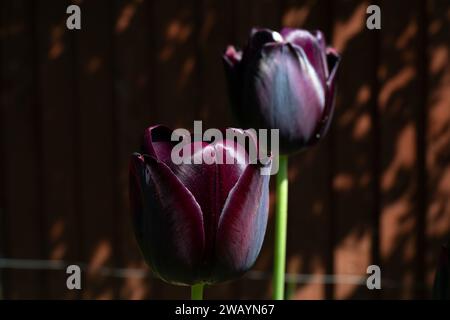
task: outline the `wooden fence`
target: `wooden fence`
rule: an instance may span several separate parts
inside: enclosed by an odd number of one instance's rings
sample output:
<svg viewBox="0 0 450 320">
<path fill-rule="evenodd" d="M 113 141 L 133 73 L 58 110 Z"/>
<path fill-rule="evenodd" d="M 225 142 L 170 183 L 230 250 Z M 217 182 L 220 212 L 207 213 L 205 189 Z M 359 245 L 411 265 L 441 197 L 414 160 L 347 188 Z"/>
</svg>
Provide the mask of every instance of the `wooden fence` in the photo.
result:
<svg viewBox="0 0 450 320">
<path fill-rule="evenodd" d="M 69 32 L 65 25 L 69 0 L 1 0 L 0 5 L 0 70 L 1 74 L 0 147 L 0 232 L 1 289 L 5 298 L 93 298 L 97 299 L 188 298 L 188 288 L 170 286 L 137 271 L 146 270 L 130 229 L 127 196 L 129 155 L 136 150 L 143 129 L 152 124 L 191 128 L 194 120 L 204 120 L 204 127 L 236 126 L 230 114 L 221 59 L 222 50 L 230 43 L 244 45 L 251 26 L 263 26 L 276 29 L 285 26 L 324 30 L 328 40 L 343 56 L 340 72 L 336 114 L 329 134 L 317 147 L 291 158 L 289 167 L 290 189 L 288 248 L 289 296 L 294 299 L 317 298 L 351 299 L 428 298 L 440 245 L 450 237 L 450 101 L 449 38 L 450 6 L 448 0 L 427 0 L 376 1 L 382 12 L 382 30 L 368 30 L 365 26 L 369 1 L 283 0 L 78 0 L 82 13 L 82 30 Z M 207 288 L 206 298 L 269 298 L 271 289 L 273 218 L 272 213 L 264 246 L 253 272 L 241 280 Z M 83 262 L 88 271 L 83 272 L 82 291 L 67 291 L 65 269 L 58 263 Z M 380 265 L 382 274 L 382 290 L 370 291 L 353 276 L 366 276 L 366 267 L 371 264 Z M 124 275 L 118 268 L 133 269 Z M 106 268 L 115 268 L 115 273 L 104 272 Z"/>
</svg>

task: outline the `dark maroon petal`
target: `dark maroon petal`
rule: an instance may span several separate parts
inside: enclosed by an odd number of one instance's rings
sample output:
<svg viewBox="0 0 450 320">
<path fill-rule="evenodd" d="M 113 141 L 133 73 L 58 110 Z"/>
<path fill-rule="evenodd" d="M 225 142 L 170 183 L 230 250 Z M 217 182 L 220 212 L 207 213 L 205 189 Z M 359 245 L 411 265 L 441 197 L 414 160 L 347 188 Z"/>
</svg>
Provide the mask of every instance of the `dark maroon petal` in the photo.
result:
<svg viewBox="0 0 450 320">
<path fill-rule="evenodd" d="M 145 258 L 155 273 L 162 279 L 171 283 L 188 284 L 193 284 L 203 277 L 201 273 L 201 268 L 205 245 L 203 227 L 203 221 L 201 209 L 192 194 L 187 190 L 176 176 L 171 171 L 167 165 L 150 156 L 144 156 L 145 162 L 142 161 L 142 156 L 135 154 L 132 159 L 130 174 L 130 181 L 131 185 L 130 192 L 135 214 L 134 224 L 136 237 Z"/>
<path fill-rule="evenodd" d="M 242 51 L 236 50 L 234 46 L 228 46 L 223 56 L 224 59 L 230 68 L 233 68 L 241 61 L 242 57 Z"/>
<path fill-rule="evenodd" d="M 243 172 L 246 166 L 246 162 L 233 164 L 207 164 L 204 159 L 202 164 L 195 164 L 196 158 L 201 160 L 201 157 L 219 157 L 220 153 L 224 162 L 227 154 L 232 158 L 236 160 L 245 156 L 245 151 L 240 151 L 221 141 L 219 142 L 204 146 L 196 153 L 191 156 L 191 164 L 187 163 L 176 166 L 173 172 L 183 184 L 193 195 L 200 206 L 203 214 L 206 247 L 205 252 L 205 261 L 210 263 L 214 249 L 214 240 L 219 219 L 226 199 L 230 191 L 234 186 Z"/>
<path fill-rule="evenodd" d="M 326 43 L 324 34 L 319 30 L 314 30 L 316 31 L 312 31 L 312 33 L 316 38 L 319 44 L 320 48 L 320 49 L 324 54 L 326 51 Z"/>
<path fill-rule="evenodd" d="M 259 156 L 258 151 L 259 151 L 258 138 L 255 130 L 245 130 L 237 128 L 227 128 L 228 131 L 232 132 L 238 138 L 231 141 L 231 137 L 229 138 L 225 132 L 224 136 L 226 137 L 227 141 L 225 142 L 228 148 L 232 147 L 236 149 L 235 152 L 237 158 L 245 160 L 245 166 L 249 163 L 256 163 L 253 161 L 257 161 Z M 234 142 L 240 142 L 238 141 L 239 137 L 244 144 L 243 146 L 242 143 L 238 145 Z M 252 152 L 257 154 L 254 155 L 253 156 Z M 240 163 L 244 163 L 241 160 Z"/>
<path fill-rule="evenodd" d="M 337 73 L 340 62 L 340 58 L 334 50 L 331 50 L 329 54 L 327 56 L 328 63 L 330 70 L 330 74 L 328 78 L 326 83 L 328 92 L 327 99 L 327 103 L 328 109 L 333 107 L 334 105 L 335 94 L 336 80 Z"/>
<path fill-rule="evenodd" d="M 292 39 L 292 34 L 296 32 L 301 29 L 286 27 L 284 27 L 280 32 L 281 35 L 284 40 L 287 41 L 288 38 Z M 305 29 L 304 31 L 306 31 Z"/>
<path fill-rule="evenodd" d="M 312 145 L 316 143 L 325 136 L 329 129 L 334 113 L 335 108 L 336 90 L 336 78 L 338 67 L 340 62 L 340 58 L 334 49 L 328 49 L 329 51 L 327 57 L 330 70 L 330 75 L 327 81 L 327 87 L 326 104 L 320 121 L 317 126 L 315 136 L 311 139 L 309 144 Z"/>
<path fill-rule="evenodd" d="M 326 91 L 325 84 L 320 79 L 316 71 L 307 58 L 302 48 L 289 44 L 276 44 L 265 46 L 262 52 L 262 57 L 258 60 L 247 70 L 244 91 L 244 103 L 254 110 L 253 117 L 256 121 L 257 128 L 280 129 L 280 150 L 284 153 L 289 153 L 293 150 L 298 150 L 307 143 L 314 133 L 317 124 L 320 120 L 325 106 L 325 99 Z"/>
<path fill-rule="evenodd" d="M 302 48 L 308 58 L 310 62 L 316 70 L 324 83 L 328 75 L 328 71 L 326 68 L 326 55 L 325 48 L 323 45 L 324 40 L 320 38 L 324 36 L 319 32 L 318 37 L 308 31 L 300 29 L 293 29 L 288 32 L 284 37 L 286 41 L 296 45 Z"/>
<path fill-rule="evenodd" d="M 249 41 L 249 48 L 254 51 L 258 51 L 263 48 L 262 47 L 268 43 L 274 43 L 282 41 L 282 38 L 281 38 L 279 33 L 275 31 L 268 29 L 259 29 L 255 28 L 251 30 L 251 33 Z"/>
<path fill-rule="evenodd" d="M 242 63 L 245 67 L 249 63 L 251 63 L 251 60 L 257 58 L 261 55 L 261 51 L 265 46 L 269 44 L 273 44 L 282 42 L 282 36 L 278 32 L 268 29 L 263 29 L 253 28 L 251 31 L 247 46 L 245 48 L 243 55 Z"/>
<path fill-rule="evenodd" d="M 171 157 L 171 153 L 172 149 L 179 141 L 171 141 L 171 136 L 173 131 L 167 127 L 161 125 L 157 125 L 148 128 L 145 130 L 144 137 L 142 145 L 142 153 L 153 157 L 161 161 L 170 166 L 172 165 Z"/>
<path fill-rule="evenodd" d="M 327 94 L 326 103 L 326 107 L 324 110 L 322 117 L 317 126 L 316 132 L 314 136 L 310 141 L 309 145 L 312 145 L 324 137 L 327 133 L 331 124 L 334 115 L 335 107 L 335 94 L 334 83 L 331 89 L 328 90 Z"/>
<path fill-rule="evenodd" d="M 328 68 L 329 76 L 327 80 L 327 85 L 330 86 L 335 80 L 336 75 L 337 71 L 340 61 L 340 57 L 336 50 L 333 48 L 327 48 L 327 64 Z"/>
<path fill-rule="evenodd" d="M 270 176 L 266 175 L 261 175 L 260 171 L 261 167 L 257 165 L 249 165 L 235 186 L 231 191 L 228 197 L 219 223 L 216 240 L 216 268 L 214 273 L 215 281 L 221 281 L 229 279 L 244 273 L 252 267 L 256 260 L 260 251 L 264 238 L 267 223 L 269 203 L 269 182 Z"/>
<path fill-rule="evenodd" d="M 243 90 L 246 70 L 249 64 L 253 63 L 255 59 L 259 59 L 261 55 L 261 50 L 266 44 L 275 43 L 280 40 L 281 36 L 277 33 L 269 29 L 261 29 L 253 28 L 250 33 L 248 43 L 242 54 L 242 58 L 238 64 L 233 64 L 230 60 L 229 56 L 234 56 L 231 50 L 227 56 L 226 52 L 223 58 L 228 89 L 231 105 L 233 112 L 238 118 L 241 123 L 240 125 L 247 128 L 253 127 L 254 119 L 257 114 L 249 105 L 243 102 Z"/>
</svg>

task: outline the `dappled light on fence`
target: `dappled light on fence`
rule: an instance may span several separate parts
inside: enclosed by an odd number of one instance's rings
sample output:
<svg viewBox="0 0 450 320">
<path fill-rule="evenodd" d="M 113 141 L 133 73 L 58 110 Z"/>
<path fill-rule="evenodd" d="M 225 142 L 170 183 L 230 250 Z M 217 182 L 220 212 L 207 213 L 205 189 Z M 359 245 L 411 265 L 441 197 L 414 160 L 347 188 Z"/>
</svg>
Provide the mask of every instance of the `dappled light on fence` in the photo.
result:
<svg viewBox="0 0 450 320">
<path fill-rule="evenodd" d="M 158 123 L 191 129 L 194 120 L 203 120 L 204 128 L 237 126 L 229 109 L 221 56 L 228 43 L 245 45 L 251 26 L 279 29 L 283 26 L 322 30 L 328 40 L 342 55 L 335 117 L 328 136 L 311 150 L 292 156 L 289 165 L 290 192 L 288 232 L 288 296 L 293 299 L 363 299 L 429 297 L 440 246 L 450 238 L 450 130 L 449 3 L 441 0 L 377 1 L 382 11 L 382 30 L 366 29 L 366 11 L 369 1 L 287 0 L 156 0 L 117 0 L 79 1 L 83 13 L 81 31 L 70 31 L 65 28 L 66 2 L 58 0 L 34 1 L 32 5 L 26 0 L 2 0 L 0 7 L 1 72 L 0 147 L 0 258 L 13 259 L 16 267 L 0 268 L 2 294 L 9 298 L 82 298 L 105 299 L 188 298 L 188 288 L 170 286 L 150 276 L 134 239 L 129 220 L 128 193 L 128 163 L 130 154 L 139 148 L 141 134 L 147 126 Z M 274 189 L 272 185 L 269 225 L 263 249 L 254 269 L 240 281 L 226 283 L 206 289 L 206 298 L 270 298 L 272 287 Z M 67 291 L 61 263 L 81 262 L 86 271 L 83 291 Z M 381 265 L 383 290 L 368 290 L 363 281 L 369 264 Z M 20 259 L 46 261 L 55 268 L 23 268 Z"/>
</svg>

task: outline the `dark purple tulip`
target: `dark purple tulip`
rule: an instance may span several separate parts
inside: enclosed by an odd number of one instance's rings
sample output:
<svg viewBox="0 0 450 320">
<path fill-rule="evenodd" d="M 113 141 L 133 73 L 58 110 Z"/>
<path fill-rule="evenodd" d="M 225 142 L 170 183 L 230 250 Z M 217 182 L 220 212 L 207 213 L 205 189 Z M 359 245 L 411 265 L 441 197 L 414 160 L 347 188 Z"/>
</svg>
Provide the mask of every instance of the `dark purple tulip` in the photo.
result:
<svg viewBox="0 0 450 320">
<path fill-rule="evenodd" d="M 171 159 L 171 152 L 176 143 L 171 141 L 172 130 L 162 126 L 156 126 L 146 129 L 141 153 L 133 154 L 130 166 L 130 199 L 136 238 L 146 260 L 156 275 L 169 283 L 190 285 L 201 282 L 210 283 L 232 279 L 247 271 L 254 263 L 260 251 L 265 233 L 268 214 L 269 176 L 260 174 L 261 164 L 249 164 L 247 150 L 234 142 L 225 140 L 212 143 L 194 142 L 189 145 L 200 147 L 196 155 L 214 152 L 215 155 L 227 153 L 235 159 L 242 160 L 233 164 L 185 164 L 175 165 Z M 245 134 L 244 130 L 232 129 L 239 134 Z"/>
<path fill-rule="evenodd" d="M 310 32 L 305 30 L 284 28 L 280 33 L 267 29 L 253 29 L 247 46 L 242 52 L 237 50 L 232 46 L 228 47 L 223 57 L 225 66 L 232 106 L 241 126 L 251 128 L 280 129 L 280 153 L 287 154 L 301 150 L 319 140 L 327 132 L 334 110 L 335 88 L 335 79 L 340 57 L 334 49 L 326 47 L 324 36 L 320 31 Z"/>
</svg>

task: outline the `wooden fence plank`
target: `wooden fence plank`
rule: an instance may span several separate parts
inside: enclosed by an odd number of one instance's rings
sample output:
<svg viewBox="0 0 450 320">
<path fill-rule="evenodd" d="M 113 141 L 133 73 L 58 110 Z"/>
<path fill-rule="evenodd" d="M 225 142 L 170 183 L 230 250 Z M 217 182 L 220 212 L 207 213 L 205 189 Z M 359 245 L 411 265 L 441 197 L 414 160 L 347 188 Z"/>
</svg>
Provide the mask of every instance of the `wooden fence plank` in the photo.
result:
<svg viewBox="0 0 450 320">
<path fill-rule="evenodd" d="M 100 268 L 117 266 L 118 254 L 117 246 L 118 240 L 115 229 L 118 224 L 114 202 L 114 171 L 115 155 L 113 149 L 115 144 L 113 128 L 113 118 L 114 110 L 112 72 L 113 54 L 111 38 L 112 18 L 111 2 L 106 0 L 84 2 L 80 5 L 82 12 L 82 29 L 78 31 L 70 31 L 76 39 L 76 73 L 77 117 L 77 131 L 79 143 L 76 148 L 79 175 L 77 189 L 79 195 L 80 207 L 77 217 L 80 227 L 77 237 L 82 247 L 82 259 L 89 267 L 89 271 L 84 277 L 84 284 L 81 297 L 88 299 L 109 299 L 117 297 L 115 290 L 116 278 L 101 276 Z"/>
<path fill-rule="evenodd" d="M 227 46 L 231 44 L 233 35 L 232 16 L 233 2 L 224 0 L 200 0 L 198 3 L 200 4 L 198 16 L 199 30 L 197 40 L 199 55 L 198 60 L 199 76 L 200 106 L 199 117 L 203 122 L 205 128 L 218 128 L 231 126 L 233 124 L 232 117 L 230 110 L 225 76 L 223 68 L 222 55 Z"/>
<path fill-rule="evenodd" d="M 199 3 L 195 1 L 172 0 L 172 1 L 157 2 L 153 8 L 154 30 L 156 37 L 153 48 L 156 52 L 156 65 L 154 74 L 155 80 L 155 93 L 152 108 L 158 109 L 158 118 L 160 122 L 175 128 L 180 127 L 191 128 L 194 120 L 198 118 L 200 92 L 197 86 L 199 82 L 198 65 L 199 49 L 197 45 L 197 38 L 199 34 L 198 13 Z"/>
<path fill-rule="evenodd" d="M 6 191 L 5 178 L 6 174 L 5 169 L 4 156 L 0 157 L 0 259 L 6 258 L 8 245 L 8 231 L 6 225 L 7 218 L 6 211 Z M 6 133 L 4 129 L 6 125 L 2 122 L 5 117 L 4 102 L 4 95 L 3 91 L 6 86 L 6 78 L 3 73 L 4 67 L 3 63 L 6 59 L 2 48 L 4 48 L 6 39 L 7 37 L 5 33 L 0 36 L 0 113 L 0 149 L 3 155 L 5 152 L 5 145 L 6 141 L 5 136 Z M 0 5 L 1 10 L 0 17 L 0 30 L 6 30 L 8 23 L 7 9 L 6 2 L 2 2 Z M 4 299 L 6 291 L 7 272 L 4 268 L 0 268 L 0 299 Z"/>
<path fill-rule="evenodd" d="M 41 122 L 42 138 L 42 174 L 44 178 L 42 187 L 44 191 L 43 198 L 44 222 L 46 239 L 45 258 L 53 260 L 80 261 L 80 245 L 81 240 L 78 236 L 79 227 L 80 197 L 79 192 L 76 188 L 79 175 L 77 171 L 78 126 L 77 115 L 77 99 L 75 87 L 75 70 L 72 32 L 66 28 L 66 11 L 69 1 L 51 0 L 52 1 L 37 1 L 37 6 L 35 14 L 38 46 L 37 59 L 39 78 L 38 77 L 39 102 L 42 106 L 42 113 L 38 116 Z M 66 289 L 66 270 L 46 271 L 45 298 L 72 297 L 77 294 Z"/>
<path fill-rule="evenodd" d="M 417 243 L 418 233 L 421 227 L 418 221 L 421 214 L 418 204 L 422 196 L 418 191 L 418 175 L 419 169 L 417 153 L 417 113 L 421 106 L 421 98 L 424 93 L 420 85 L 420 73 L 418 69 L 418 49 L 420 44 L 417 37 L 420 1 L 384 1 L 380 3 L 382 9 L 381 50 L 379 76 L 381 84 L 379 98 L 381 140 L 381 160 L 382 170 L 380 183 L 381 187 L 380 248 L 381 269 L 384 283 L 382 294 L 383 298 L 412 298 L 416 289 L 422 282 L 417 272 L 422 262 L 418 260 Z"/>
<path fill-rule="evenodd" d="M 159 108 L 156 103 L 157 90 L 155 88 L 158 79 L 154 76 L 156 51 L 155 38 L 158 31 L 153 28 L 155 23 L 154 19 L 159 13 L 155 5 L 160 2 L 146 1 L 115 1 L 112 37 L 114 44 L 114 112 L 115 148 L 114 152 L 116 179 L 115 193 L 117 210 L 117 249 L 120 254 L 119 266 L 123 268 L 129 267 L 133 268 L 144 267 L 145 263 L 134 238 L 130 217 L 128 198 L 128 170 L 129 160 L 132 152 L 139 151 L 141 138 L 145 128 L 158 122 L 157 115 Z M 152 279 L 148 288 L 149 279 L 123 279 L 118 297 L 129 299 L 139 299 L 151 297 L 160 297 L 160 281 Z"/>
<path fill-rule="evenodd" d="M 427 71 L 428 93 L 426 127 L 426 144 L 427 148 L 426 161 L 428 178 L 427 191 L 429 201 L 426 216 L 425 275 L 426 297 L 431 297 L 430 289 L 433 283 L 441 246 L 450 239 L 450 129 L 450 76 L 448 34 L 450 23 L 448 16 L 450 5 L 447 1 L 433 0 L 427 2 L 427 12 L 429 16 L 426 32 L 428 40 L 427 55 L 428 66 Z"/>
<path fill-rule="evenodd" d="M 374 166 L 377 159 L 375 154 L 374 135 L 375 133 L 373 123 L 378 120 L 373 117 L 372 108 L 376 100 L 377 91 L 374 85 L 373 80 L 376 74 L 377 52 L 376 31 L 366 29 L 366 8 L 371 4 L 367 1 L 356 2 L 352 1 L 344 1 L 334 6 L 334 12 L 336 19 L 333 30 L 333 44 L 342 56 L 338 79 L 338 92 L 333 136 L 335 143 L 334 155 L 335 159 L 335 170 L 332 186 L 335 194 L 333 206 L 335 215 L 334 224 L 335 247 L 334 252 L 334 274 L 341 276 L 366 276 L 366 268 L 372 264 L 372 249 L 375 230 L 374 218 L 378 217 L 377 209 L 375 201 L 377 192 L 374 188 Z M 364 282 L 362 284 L 345 282 L 335 284 L 334 299 L 358 299 L 371 298 L 374 292 L 367 289 Z"/>
<path fill-rule="evenodd" d="M 42 241 L 44 236 L 41 232 L 41 212 L 40 185 L 41 173 L 39 124 L 36 122 L 39 110 L 35 102 L 36 96 L 36 78 L 34 37 L 32 16 L 34 7 L 27 1 L 2 1 L 1 5 L 2 25 L 0 37 L 1 43 L 1 110 L 3 139 L 2 160 L 4 177 L 1 182 L 5 193 L 5 202 L 2 208 L 2 215 L 7 216 L 3 220 L 7 244 L 7 258 L 24 259 L 42 259 Z M 42 272 L 35 270 L 4 270 L 7 287 L 6 298 L 15 299 L 28 299 L 39 298 L 43 292 Z"/>
</svg>

